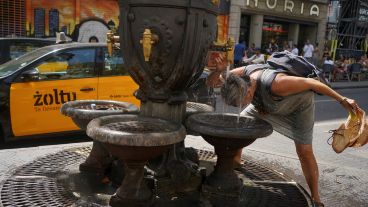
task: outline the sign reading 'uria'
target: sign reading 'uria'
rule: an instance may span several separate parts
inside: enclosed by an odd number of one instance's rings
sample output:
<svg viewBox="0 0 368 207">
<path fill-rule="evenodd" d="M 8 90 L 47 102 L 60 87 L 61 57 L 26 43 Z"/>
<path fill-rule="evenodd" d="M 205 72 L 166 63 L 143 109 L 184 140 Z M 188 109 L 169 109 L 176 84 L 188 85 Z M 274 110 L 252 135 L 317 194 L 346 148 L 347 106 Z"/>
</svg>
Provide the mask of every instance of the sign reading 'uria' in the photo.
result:
<svg viewBox="0 0 368 207">
<path fill-rule="evenodd" d="M 319 5 L 315 4 L 306 3 L 302 1 L 288 0 L 245 0 L 246 6 L 253 6 L 257 9 L 261 4 L 265 4 L 267 8 L 272 10 L 276 10 L 277 7 L 281 7 L 283 8 L 283 12 L 289 12 L 295 14 L 299 14 L 303 15 L 304 14 L 308 14 L 311 16 L 316 16 L 318 17 L 320 12 Z M 305 12 L 310 12 L 308 13 Z"/>
</svg>

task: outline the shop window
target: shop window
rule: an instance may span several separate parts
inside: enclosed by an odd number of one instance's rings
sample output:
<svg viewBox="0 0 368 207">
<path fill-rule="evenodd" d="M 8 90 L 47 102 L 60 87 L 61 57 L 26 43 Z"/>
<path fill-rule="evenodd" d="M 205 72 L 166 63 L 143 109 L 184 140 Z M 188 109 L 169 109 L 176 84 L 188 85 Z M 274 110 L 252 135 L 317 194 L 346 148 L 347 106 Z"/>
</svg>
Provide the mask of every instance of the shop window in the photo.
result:
<svg viewBox="0 0 368 207">
<path fill-rule="evenodd" d="M 242 14 L 241 16 L 240 31 L 239 40 L 243 40 L 246 41 L 247 46 L 251 44 L 252 43 L 249 43 L 250 26 L 250 21 L 251 17 L 248 15 L 246 15 Z"/>
<path fill-rule="evenodd" d="M 271 54 L 273 52 L 280 51 L 285 49 L 285 45 L 288 45 L 288 25 L 287 23 L 277 22 L 269 22 L 265 21 L 263 24 L 262 30 L 262 49 L 266 52 Z"/>
</svg>

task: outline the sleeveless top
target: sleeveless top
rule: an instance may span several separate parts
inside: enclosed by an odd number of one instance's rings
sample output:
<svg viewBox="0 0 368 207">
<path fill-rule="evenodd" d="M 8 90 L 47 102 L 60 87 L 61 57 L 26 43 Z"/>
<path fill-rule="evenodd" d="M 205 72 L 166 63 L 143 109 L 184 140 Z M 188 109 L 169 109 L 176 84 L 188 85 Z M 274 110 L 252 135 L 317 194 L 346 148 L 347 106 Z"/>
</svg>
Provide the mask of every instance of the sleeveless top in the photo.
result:
<svg viewBox="0 0 368 207">
<path fill-rule="evenodd" d="M 272 83 L 278 73 L 283 72 L 279 70 L 269 69 L 259 66 L 254 68 L 248 68 L 244 73 L 248 75 L 257 70 L 262 70 L 257 79 L 257 87 L 251 105 L 246 108 L 242 113 L 243 114 L 255 116 L 271 123 L 276 131 L 292 139 L 298 143 L 307 144 L 311 144 L 313 135 L 314 117 L 314 92 L 308 91 L 282 97 L 273 94 L 271 90 Z"/>
</svg>

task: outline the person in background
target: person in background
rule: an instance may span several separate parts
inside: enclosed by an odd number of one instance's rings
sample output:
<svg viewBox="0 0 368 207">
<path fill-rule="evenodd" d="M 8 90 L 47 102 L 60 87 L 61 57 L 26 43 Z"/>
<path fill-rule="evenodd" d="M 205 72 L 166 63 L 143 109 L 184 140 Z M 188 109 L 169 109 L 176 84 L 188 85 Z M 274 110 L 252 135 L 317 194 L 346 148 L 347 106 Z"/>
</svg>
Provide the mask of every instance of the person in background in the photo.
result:
<svg viewBox="0 0 368 207">
<path fill-rule="evenodd" d="M 313 51 L 312 62 L 315 66 L 319 65 L 320 53 L 319 45 L 320 44 L 316 43 Z"/>
<path fill-rule="evenodd" d="M 363 71 L 368 71 L 368 60 L 367 55 L 363 55 L 360 60 L 360 64 L 361 63 L 363 67 Z"/>
<path fill-rule="evenodd" d="M 332 57 L 331 53 L 330 55 L 330 50 L 328 46 L 326 45 L 324 48 L 323 54 L 322 57 L 324 61 L 327 57 Z"/>
<path fill-rule="evenodd" d="M 255 47 L 255 54 L 249 58 L 245 59 L 243 59 L 243 62 L 247 64 L 260 64 L 265 63 L 265 59 L 264 54 L 261 53 L 261 49 L 257 47 L 256 49 Z"/>
<path fill-rule="evenodd" d="M 250 57 L 254 55 L 255 53 L 255 47 L 256 49 L 255 43 L 252 43 L 250 47 L 248 49 L 246 53 L 247 57 Z"/>
<path fill-rule="evenodd" d="M 245 54 L 246 49 L 246 45 L 244 40 L 240 40 L 239 43 L 236 44 L 234 50 L 234 67 L 237 67 L 241 65 L 243 58 Z"/>
<path fill-rule="evenodd" d="M 307 40 L 303 48 L 303 57 L 311 63 L 313 63 L 313 59 L 312 61 L 313 56 L 314 48 L 312 44 L 311 44 L 309 40 Z"/>
<path fill-rule="evenodd" d="M 292 49 L 291 52 L 291 53 L 295 55 L 299 55 L 299 49 L 297 48 L 297 44 L 294 44 Z"/>
<path fill-rule="evenodd" d="M 334 70 L 333 71 L 333 81 L 336 81 L 337 74 L 341 74 L 349 72 L 348 71 L 349 60 L 343 56 L 341 55 L 339 60 L 336 61 Z"/>
<path fill-rule="evenodd" d="M 324 60 L 324 64 L 333 65 L 334 65 L 334 62 L 329 55 L 328 57 L 327 55 L 326 60 Z"/>
<path fill-rule="evenodd" d="M 286 41 L 284 41 L 283 47 L 283 51 L 287 51 L 291 52 L 291 49 L 288 42 Z"/>
<path fill-rule="evenodd" d="M 279 48 L 275 40 L 273 39 L 272 39 L 269 44 L 268 47 L 267 51 L 269 55 L 271 55 L 275 52 L 278 52 L 279 50 Z"/>
</svg>

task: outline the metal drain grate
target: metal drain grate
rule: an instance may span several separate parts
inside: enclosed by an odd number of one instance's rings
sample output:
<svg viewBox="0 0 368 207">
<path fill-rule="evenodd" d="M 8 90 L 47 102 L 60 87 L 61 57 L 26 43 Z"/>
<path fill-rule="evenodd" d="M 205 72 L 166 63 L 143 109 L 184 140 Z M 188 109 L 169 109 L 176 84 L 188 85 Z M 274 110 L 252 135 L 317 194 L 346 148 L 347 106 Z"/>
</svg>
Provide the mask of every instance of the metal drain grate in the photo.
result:
<svg viewBox="0 0 368 207">
<path fill-rule="evenodd" d="M 244 206 L 265 207 L 269 206 L 286 207 L 308 206 L 308 202 L 305 196 L 302 191 L 296 183 L 292 182 L 259 182 L 255 181 L 253 186 L 246 188 L 245 196 L 247 198 Z"/>
<path fill-rule="evenodd" d="M 4 207 L 32 206 L 39 207 L 59 207 L 70 206 L 78 200 L 70 193 L 72 192 L 65 192 L 67 191 L 63 187 L 58 185 L 55 179 L 44 177 L 38 176 L 40 177 L 35 176 L 19 177 L 15 176 L 15 177 L 8 179 L 2 187 L 1 192 L 1 202 Z"/>
<path fill-rule="evenodd" d="M 243 165 L 239 169 L 238 167 L 236 171 L 240 174 L 243 174 L 250 179 L 256 181 L 287 181 L 288 179 L 280 173 L 277 172 L 271 169 L 265 167 L 253 161 L 242 159 Z M 201 150 L 197 150 L 199 158 L 199 160 L 205 161 L 216 162 L 217 157 L 215 153 L 211 151 Z"/>
<path fill-rule="evenodd" d="M 14 176 L 43 176 L 63 172 L 67 166 L 79 164 L 85 160 L 89 153 L 91 149 L 89 146 L 84 148 L 74 148 L 69 150 L 65 150 L 45 157 L 40 158 L 30 163 L 23 166 L 15 171 Z"/>
<path fill-rule="evenodd" d="M 23 166 L 16 170 L 11 177 L 4 181 L 0 187 L 0 206 L 7 207 L 20 207 L 27 206 L 44 207 L 81 206 L 105 206 L 88 201 L 80 200 L 67 185 L 64 185 L 57 180 L 57 176 L 61 174 L 68 176 L 71 170 L 77 171 L 79 164 L 84 161 L 91 149 L 90 147 L 82 147 L 80 148 L 73 148 L 43 157 Z M 246 206 L 251 207 L 274 206 L 308 206 L 309 197 L 296 183 L 288 182 L 289 180 L 282 175 L 270 169 L 246 159 L 244 165 L 236 172 L 252 180 L 253 184 L 245 188 Z M 214 163 L 216 160 L 216 156 L 213 151 L 197 150 L 200 160 L 209 163 Z"/>
</svg>

